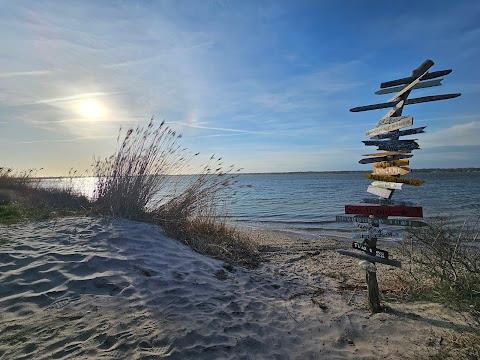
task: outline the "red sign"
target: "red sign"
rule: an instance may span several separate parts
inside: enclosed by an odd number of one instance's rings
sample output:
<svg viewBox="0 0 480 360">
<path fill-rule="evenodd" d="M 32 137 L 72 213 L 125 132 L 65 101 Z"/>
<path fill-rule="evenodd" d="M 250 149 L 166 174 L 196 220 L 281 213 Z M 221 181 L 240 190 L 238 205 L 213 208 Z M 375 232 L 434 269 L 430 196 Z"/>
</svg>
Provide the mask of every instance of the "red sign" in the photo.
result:
<svg viewBox="0 0 480 360">
<path fill-rule="evenodd" d="M 370 204 L 366 205 L 345 205 L 345 214 L 366 215 L 372 215 L 382 217 L 393 216 L 416 217 L 423 217 L 422 207 L 418 206 L 392 205 L 381 205 Z"/>
</svg>

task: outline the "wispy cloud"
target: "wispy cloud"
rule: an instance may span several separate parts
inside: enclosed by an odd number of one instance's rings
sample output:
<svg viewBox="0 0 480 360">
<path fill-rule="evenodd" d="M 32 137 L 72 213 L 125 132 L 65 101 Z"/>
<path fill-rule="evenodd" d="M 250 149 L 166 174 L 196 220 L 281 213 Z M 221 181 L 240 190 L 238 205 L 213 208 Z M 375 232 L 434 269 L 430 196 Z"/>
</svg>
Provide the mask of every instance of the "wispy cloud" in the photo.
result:
<svg viewBox="0 0 480 360">
<path fill-rule="evenodd" d="M 240 129 L 230 128 L 216 127 L 212 127 L 182 122 L 166 122 L 169 124 L 179 125 L 180 126 L 193 128 L 200 129 L 212 130 L 221 131 L 232 132 L 248 134 L 269 134 L 269 132 L 263 131 L 259 131 Z"/>
<path fill-rule="evenodd" d="M 26 71 L 12 72 L 8 72 L 0 73 L 0 78 L 8 78 L 20 77 L 37 76 L 50 75 L 52 72 L 48 70 L 36 70 L 34 71 Z"/>
<path fill-rule="evenodd" d="M 28 104 L 49 104 L 67 102 L 71 101 L 75 101 L 84 99 L 100 97 L 110 96 L 119 94 L 119 92 L 92 92 L 88 93 L 83 93 L 70 96 L 63 97 L 59 97 L 43 99 L 34 101 Z"/>
<path fill-rule="evenodd" d="M 457 124 L 447 128 L 430 133 L 427 133 L 422 139 L 422 144 L 427 148 L 447 146 L 480 146 L 480 120 L 461 124 Z"/>
<path fill-rule="evenodd" d="M 107 68 L 120 68 L 124 67 L 135 66 L 149 63 L 170 58 L 176 54 L 179 55 L 179 53 L 204 47 L 208 47 L 216 44 L 212 41 L 205 41 L 199 43 L 193 44 L 189 46 L 183 47 L 178 47 L 169 49 L 169 51 L 164 53 L 151 56 L 142 57 L 142 58 L 128 60 L 116 62 L 108 64 L 102 65 L 102 67 Z"/>
<path fill-rule="evenodd" d="M 65 143 L 82 141 L 86 141 L 106 139 L 113 139 L 118 137 L 111 135 L 107 135 L 105 136 L 92 136 L 78 137 L 63 139 L 49 139 L 27 140 L 21 140 L 11 141 L 4 139 L 0 141 L 3 145 L 12 144 L 24 144 L 57 143 Z"/>
</svg>

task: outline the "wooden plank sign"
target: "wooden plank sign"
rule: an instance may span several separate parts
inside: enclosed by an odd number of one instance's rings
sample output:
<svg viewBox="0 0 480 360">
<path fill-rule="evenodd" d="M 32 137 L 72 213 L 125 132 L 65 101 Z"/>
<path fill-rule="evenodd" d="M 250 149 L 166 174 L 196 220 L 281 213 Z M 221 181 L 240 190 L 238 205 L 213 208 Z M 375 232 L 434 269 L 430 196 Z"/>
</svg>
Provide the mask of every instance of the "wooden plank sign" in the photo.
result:
<svg viewBox="0 0 480 360">
<path fill-rule="evenodd" d="M 375 181 L 371 183 L 371 186 L 375 186 L 374 187 L 387 189 L 400 190 L 402 189 L 402 183 L 388 182 L 379 181 Z"/>
<path fill-rule="evenodd" d="M 401 90 L 392 97 L 389 101 L 394 101 L 400 99 L 401 99 L 404 94 L 408 95 L 411 90 L 416 85 L 420 82 L 422 78 L 428 71 L 428 69 L 434 65 L 434 62 L 430 60 L 427 60 L 423 63 L 416 69 L 412 72 L 412 77 L 416 77 L 416 79 L 415 79 L 407 85 Z"/>
<path fill-rule="evenodd" d="M 401 226 L 422 227 L 427 225 L 425 222 L 417 220 L 405 219 L 400 219 L 396 218 L 392 219 L 384 218 L 370 218 L 366 216 L 358 216 L 336 215 L 336 222 L 359 223 L 382 224 L 386 225 Z"/>
<path fill-rule="evenodd" d="M 452 93 L 448 94 L 444 94 L 428 96 L 405 100 L 403 104 L 406 105 L 416 104 L 420 103 L 450 99 L 455 98 L 461 95 L 460 93 Z M 391 102 L 381 103 L 375 104 L 357 107 L 350 109 L 351 112 L 358 112 L 374 110 L 387 108 L 394 107 L 400 102 L 398 101 L 389 101 Z"/>
<path fill-rule="evenodd" d="M 409 160 L 398 160 L 394 161 L 384 162 L 373 163 L 373 167 L 376 168 L 386 168 L 394 166 L 397 167 L 404 167 L 408 165 L 409 165 Z"/>
<path fill-rule="evenodd" d="M 373 172 L 373 174 L 380 175 L 405 175 L 411 172 L 408 168 L 391 166 L 393 167 L 381 168 L 383 167 L 374 167 Z"/>
<path fill-rule="evenodd" d="M 380 88 L 382 89 L 400 85 L 408 84 L 415 80 L 415 76 L 411 76 L 407 77 L 390 81 L 381 83 Z M 449 74 L 452 72 L 452 68 L 447 70 L 443 70 L 426 73 L 422 78 L 423 81 L 432 79 L 444 76 Z"/>
<path fill-rule="evenodd" d="M 372 256 L 376 256 L 384 259 L 388 259 L 389 258 L 389 254 L 387 251 L 378 249 L 374 249 L 364 244 L 356 242 L 352 242 L 352 248 L 363 251 L 364 252 Z"/>
<path fill-rule="evenodd" d="M 383 118 L 379 120 L 376 126 L 378 127 L 378 126 L 390 124 L 395 123 L 406 118 L 408 118 L 408 116 L 399 116 L 395 117 L 389 117 Z"/>
<path fill-rule="evenodd" d="M 399 150 L 404 151 L 409 151 L 418 150 L 419 148 L 418 144 L 403 144 L 405 145 L 400 144 L 396 144 L 392 145 L 388 144 L 380 144 L 382 145 L 378 145 L 378 150 L 395 151 Z"/>
<path fill-rule="evenodd" d="M 349 205 L 345 205 L 345 214 L 366 215 L 371 215 L 383 217 L 392 216 L 417 217 L 421 218 L 423 215 L 422 207 L 418 206 L 391 205 L 375 205 L 371 204 L 353 205 L 347 204 Z"/>
<path fill-rule="evenodd" d="M 362 142 L 367 146 L 377 146 L 379 150 L 392 151 L 403 151 L 408 152 L 413 150 L 420 149 L 418 144 L 415 140 L 417 139 L 402 140 L 394 139 L 389 140 L 366 140 Z"/>
<path fill-rule="evenodd" d="M 436 79 L 434 80 L 422 81 L 416 84 L 412 89 L 418 89 L 431 87 L 438 86 L 442 86 L 441 81 L 444 79 Z M 383 95 L 398 92 L 404 89 L 407 86 L 396 86 L 398 87 L 393 87 L 389 88 L 381 89 L 375 92 L 375 94 L 379 95 Z"/>
<path fill-rule="evenodd" d="M 416 206 L 417 204 L 411 202 L 401 201 L 395 201 L 391 199 L 373 198 L 364 198 L 361 200 L 365 203 L 377 204 L 388 205 L 399 205 Z"/>
<path fill-rule="evenodd" d="M 413 125 L 413 117 L 410 116 L 393 123 L 380 126 L 374 128 L 368 131 L 367 131 L 366 135 L 369 137 L 375 136 L 381 134 L 386 133 L 403 128 L 408 127 Z"/>
<path fill-rule="evenodd" d="M 346 250 L 341 249 L 336 251 L 340 254 L 364 260 L 371 262 L 377 262 L 396 267 L 401 267 L 401 262 L 397 260 L 389 259 L 385 259 L 380 257 L 368 255 L 369 254 L 364 254 Z"/>
<path fill-rule="evenodd" d="M 385 161 L 389 161 L 403 159 L 412 157 L 414 155 L 408 154 L 399 154 L 397 155 L 391 155 L 376 157 L 367 158 L 363 159 L 360 160 L 359 163 L 364 164 L 380 162 Z"/>
<path fill-rule="evenodd" d="M 388 237 L 393 236 L 396 234 L 394 232 L 379 228 L 380 227 L 375 227 L 369 224 L 362 224 L 360 223 L 356 226 L 364 230 L 368 230 L 368 233 L 356 233 L 351 236 L 355 239 L 370 239 L 374 237 L 376 238 L 381 237 Z"/>
<path fill-rule="evenodd" d="M 403 177 L 399 177 L 388 175 L 366 174 L 367 178 L 373 180 L 389 182 L 403 183 L 403 184 L 415 186 L 421 186 L 424 182 L 423 180 L 411 178 Z"/>
<path fill-rule="evenodd" d="M 407 155 L 411 152 L 409 151 L 384 151 L 380 152 L 367 154 L 363 154 L 362 156 L 381 157 L 386 156 L 403 155 L 407 154 Z"/>
<path fill-rule="evenodd" d="M 403 130 L 397 130 L 386 133 L 373 136 L 371 138 L 376 140 L 377 139 L 381 139 L 392 138 L 397 139 L 401 136 L 413 135 L 414 134 L 425 133 L 424 128 L 425 130 L 426 126 L 422 127 L 421 127 Z"/>
<path fill-rule="evenodd" d="M 412 144 L 419 146 L 416 142 L 417 139 L 408 139 L 406 140 L 367 140 L 361 141 L 367 146 L 379 146 L 383 144 L 399 145 L 403 145 Z"/>
<path fill-rule="evenodd" d="M 387 189 L 373 186 L 369 185 L 367 189 L 367 192 L 380 197 L 387 199 L 391 196 L 392 192 L 390 189 Z"/>
<path fill-rule="evenodd" d="M 409 164 L 409 161 L 407 160 L 396 160 L 394 161 L 382 161 L 377 163 L 373 163 L 373 167 L 376 168 L 382 168 L 393 167 L 391 166 L 406 168 L 404 169 L 411 170 L 405 166 Z"/>
</svg>

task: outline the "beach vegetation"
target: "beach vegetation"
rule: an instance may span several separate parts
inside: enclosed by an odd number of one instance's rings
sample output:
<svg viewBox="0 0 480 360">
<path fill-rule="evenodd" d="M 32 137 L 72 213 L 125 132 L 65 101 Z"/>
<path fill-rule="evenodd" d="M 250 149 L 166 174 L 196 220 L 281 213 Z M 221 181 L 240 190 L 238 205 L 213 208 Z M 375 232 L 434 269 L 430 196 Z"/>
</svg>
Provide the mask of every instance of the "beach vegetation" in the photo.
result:
<svg viewBox="0 0 480 360">
<path fill-rule="evenodd" d="M 29 219 L 37 220 L 50 218 L 56 216 L 83 214 L 87 213 L 90 208 L 90 202 L 85 196 L 75 193 L 70 187 L 60 188 L 44 188 L 40 186 L 41 179 L 35 176 L 38 172 L 34 169 L 17 172 L 10 168 L 0 168 L 0 223 L 7 224 Z"/>
<path fill-rule="evenodd" d="M 195 167 L 195 161 L 200 153 L 194 153 L 181 146 L 180 141 L 182 136 L 163 122 L 156 124 L 152 118 L 147 125 L 142 125 L 119 132 L 116 149 L 112 155 L 95 161 L 93 165 L 93 173 L 98 179 L 94 194 L 93 208 L 95 212 L 106 215 L 150 222 L 160 225 L 169 235 L 188 245 L 197 251 L 229 262 L 250 266 L 258 264 L 260 257 L 256 247 L 248 240 L 247 236 L 227 224 L 226 219 L 228 204 L 234 191 L 238 170 L 232 165 L 225 165 L 221 157 L 211 155 L 207 161 Z"/>
<path fill-rule="evenodd" d="M 426 300 L 438 302 L 456 310 L 468 312 L 473 315 L 477 322 L 480 322 L 480 231 L 477 221 L 470 225 L 466 220 L 462 227 L 452 227 L 440 222 L 432 223 L 425 227 L 409 229 L 405 242 L 401 249 L 407 260 L 406 269 L 408 276 L 403 278 L 412 299 Z"/>
</svg>

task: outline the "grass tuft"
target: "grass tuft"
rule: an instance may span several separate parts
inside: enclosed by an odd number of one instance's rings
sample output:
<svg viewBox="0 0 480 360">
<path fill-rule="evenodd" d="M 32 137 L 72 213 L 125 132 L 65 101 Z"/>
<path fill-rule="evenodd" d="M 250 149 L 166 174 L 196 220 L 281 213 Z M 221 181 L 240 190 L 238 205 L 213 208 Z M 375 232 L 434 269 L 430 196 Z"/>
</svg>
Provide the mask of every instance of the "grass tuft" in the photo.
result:
<svg viewBox="0 0 480 360">
<path fill-rule="evenodd" d="M 147 125 L 129 129 L 118 134 L 116 151 L 110 156 L 93 163 L 94 174 L 98 179 L 94 195 L 94 208 L 97 213 L 113 216 L 152 222 L 162 226 L 168 234 L 189 245 L 197 251 L 230 262 L 254 267 L 260 260 L 259 253 L 247 237 L 226 224 L 225 219 L 226 208 L 231 197 L 238 172 L 233 165 L 225 166 L 221 157 L 211 156 L 207 162 L 196 169 L 192 168 L 192 162 L 200 153 L 193 154 L 180 145 L 181 135 L 162 122 L 157 126 L 152 119 Z M 196 173 L 193 175 L 175 176 L 186 173 Z"/>
<path fill-rule="evenodd" d="M 409 276 L 403 280 L 408 286 L 408 291 L 413 299 L 429 300 L 441 303 L 456 310 L 469 312 L 480 324 L 480 231 L 476 223 L 469 226 L 466 221 L 462 227 L 451 228 L 441 223 L 435 223 L 423 228 L 411 228 L 408 233 L 407 240 L 402 248 L 403 255 L 408 259 L 407 266 Z"/>
</svg>

